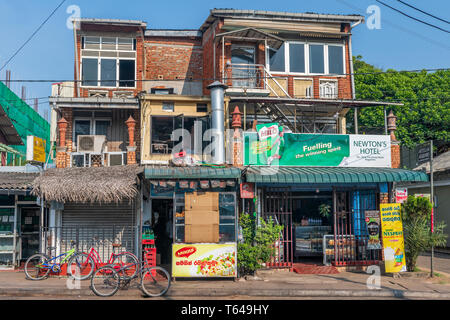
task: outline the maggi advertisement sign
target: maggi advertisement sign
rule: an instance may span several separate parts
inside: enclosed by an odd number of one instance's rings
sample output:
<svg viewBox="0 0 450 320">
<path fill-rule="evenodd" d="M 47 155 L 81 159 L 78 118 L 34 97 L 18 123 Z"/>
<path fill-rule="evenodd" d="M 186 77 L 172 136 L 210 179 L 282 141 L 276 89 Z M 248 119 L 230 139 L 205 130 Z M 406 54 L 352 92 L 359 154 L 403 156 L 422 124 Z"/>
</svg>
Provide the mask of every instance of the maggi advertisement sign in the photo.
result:
<svg viewBox="0 0 450 320">
<path fill-rule="evenodd" d="M 380 204 L 380 209 L 382 233 L 385 263 L 385 272 L 390 273 L 394 273 L 406 271 L 406 267 L 404 245 L 404 239 L 402 223 L 400 212 L 400 208 L 401 204 L 397 203 L 391 203 L 389 204 Z"/>
<path fill-rule="evenodd" d="M 236 244 L 174 244 L 172 248 L 173 255 L 172 260 L 172 277 L 236 277 L 237 272 L 236 271 L 237 266 L 236 259 Z"/>
</svg>

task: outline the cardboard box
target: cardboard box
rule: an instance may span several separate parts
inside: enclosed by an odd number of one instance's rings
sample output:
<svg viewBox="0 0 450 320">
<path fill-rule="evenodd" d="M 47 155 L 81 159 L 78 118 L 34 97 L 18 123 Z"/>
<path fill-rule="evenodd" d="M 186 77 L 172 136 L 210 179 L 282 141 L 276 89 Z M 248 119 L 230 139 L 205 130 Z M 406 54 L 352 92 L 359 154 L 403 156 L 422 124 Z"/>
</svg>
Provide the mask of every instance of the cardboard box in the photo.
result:
<svg viewBox="0 0 450 320">
<path fill-rule="evenodd" d="M 185 224 L 185 243 L 219 243 L 219 224 L 197 224 L 193 225 Z"/>
<path fill-rule="evenodd" d="M 202 210 L 189 210 L 185 211 L 185 224 L 191 225 L 202 224 L 219 224 L 219 211 L 206 210 L 204 209 Z"/>
<path fill-rule="evenodd" d="M 219 209 L 219 192 L 195 192 L 193 193 L 185 193 L 185 210 L 201 210 L 201 211 L 205 210 L 218 211 Z"/>
</svg>

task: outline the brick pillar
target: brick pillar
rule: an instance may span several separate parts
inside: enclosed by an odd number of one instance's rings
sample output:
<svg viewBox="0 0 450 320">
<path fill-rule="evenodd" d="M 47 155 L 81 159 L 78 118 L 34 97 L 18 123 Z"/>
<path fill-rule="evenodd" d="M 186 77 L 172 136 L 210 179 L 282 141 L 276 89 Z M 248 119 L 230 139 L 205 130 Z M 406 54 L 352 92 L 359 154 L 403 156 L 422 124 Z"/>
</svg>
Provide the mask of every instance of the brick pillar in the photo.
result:
<svg viewBox="0 0 450 320">
<path fill-rule="evenodd" d="M 57 146 L 56 151 L 56 164 L 57 168 L 63 168 L 67 167 L 67 156 L 66 137 L 66 133 L 68 125 L 68 121 L 63 117 L 57 123 L 58 130 L 59 134 L 59 146 Z"/>
<path fill-rule="evenodd" d="M 241 113 L 238 106 L 237 105 L 232 113 L 232 128 L 234 129 L 233 138 L 233 166 L 237 167 L 241 167 L 243 164 L 243 137 L 241 125 Z"/>
<path fill-rule="evenodd" d="M 388 130 L 390 134 L 391 142 L 391 167 L 394 168 L 399 168 L 401 163 L 400 160 L 400 144 L 397 140 L 395 136 L 396 126 L 396 121 L 397 117 L 394 115 L 392 109 L 387 117 L 388 125 Z"/>
<path fill-rule="evenodd" d="M 137 121 L 130 115 L 130 116 L 127 121 L 125 121 L 126 126 L 127 124 L 129 139 L 129 146 L 127 146 L 127 164 L 136 164 L 136 151 L 137 147 L 135 145 L 135 129 Z"/>
</svg>

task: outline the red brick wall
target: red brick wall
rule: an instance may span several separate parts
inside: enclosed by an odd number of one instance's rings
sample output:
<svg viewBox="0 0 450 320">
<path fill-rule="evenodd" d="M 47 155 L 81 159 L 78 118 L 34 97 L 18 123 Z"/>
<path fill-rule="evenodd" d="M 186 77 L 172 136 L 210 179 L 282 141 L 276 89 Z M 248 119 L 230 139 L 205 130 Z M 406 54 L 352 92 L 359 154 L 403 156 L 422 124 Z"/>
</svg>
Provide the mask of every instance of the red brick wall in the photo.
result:
<svg viewBox="0 0 450 320">
<path fill-rule="evenodd" d="M 155 80 L 159 80 L 161 75 L 164 80 L 190 79 L 203 79 L 203 52 L 201 46 L 201 38 L 187 37 L 172 37 L 168 38 L 160 37 L 145 37 L 146 73 L 146 79 Z"/>
<path fill-rule="evenodd" d="M 203 34 L 202 40 L 203 50 L 203 94 L 208 96 L 209 92 L 206 88 L 207 86 L 216 80 L 221 80 L 221 53 L 222 47 L 220 42 L 214 42 L 214 33 L 218 34 L 223 23 L 220 19 L 216 24 L 206 30 Z M 214 75 L 214 63 L 216 63 L 216 70 Z M 214 55 L 214 45 L 215 47 L 215 58 Z"/>
<path fill-rule="evenodd" d="M 392 168 L 400 168 L 401 161 L 400 156 L 400 146 L 397 141 L 392 141 L 391 144 L 391 164 Z"/>
</svg>

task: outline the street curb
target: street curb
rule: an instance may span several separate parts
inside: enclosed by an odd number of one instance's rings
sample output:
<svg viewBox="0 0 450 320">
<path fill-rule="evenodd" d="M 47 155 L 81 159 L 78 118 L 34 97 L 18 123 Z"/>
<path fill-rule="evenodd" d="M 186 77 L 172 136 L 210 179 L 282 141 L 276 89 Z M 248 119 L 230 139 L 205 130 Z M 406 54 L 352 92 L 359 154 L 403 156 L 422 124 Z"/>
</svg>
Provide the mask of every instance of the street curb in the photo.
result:
<svg viewBox="0 0 450 320">
<path fill-rule="evenodd" d="M 450 299 L 450 293 L 442 293 L 426 291 L 418 291 L 388 290 L 384 289 L 380 290 L 355 290 L 341 289 L 337 290 L 333 289 L 276 289 L 234 289 L 209 289 L 171 288 L 165 296 L 180 297 L 214 297 L 237 296 L 266 297 L 284 297 L 288 298 L 303 297 L 328 297 L 381 298 L 403 298 Z M 0 298 L 6 296 L 33 296 L 37 297 L 54 296 L 79 296 L 84 297 L 95 296 L 93 292 L 89 289 L 72 290 L 62 289 L 11 288 L 10 289 L 0 288 Z M 115 296 L 142 296 L 141 291 L 136 288 L 129 288 L 131 289 L 118 291 Z"/>
</svg>

